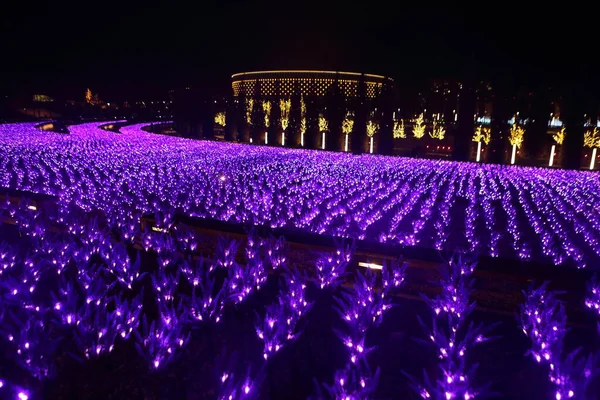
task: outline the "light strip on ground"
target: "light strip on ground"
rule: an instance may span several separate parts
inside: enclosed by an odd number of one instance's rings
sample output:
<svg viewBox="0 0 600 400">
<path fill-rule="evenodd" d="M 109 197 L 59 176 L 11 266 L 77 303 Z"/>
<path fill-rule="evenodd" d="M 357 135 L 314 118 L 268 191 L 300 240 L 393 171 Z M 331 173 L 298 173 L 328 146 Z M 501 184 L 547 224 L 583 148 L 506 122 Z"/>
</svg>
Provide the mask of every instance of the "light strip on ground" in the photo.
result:
<svg viewBox="0 0 600 400">
<path fill-rule="evenodd" d="M 359 262 L 357 266 L 362 267 L 377 270 L 382 270 L 383 268 L 383 266 L 378 264 L 373 263 Z"/>
</svg>

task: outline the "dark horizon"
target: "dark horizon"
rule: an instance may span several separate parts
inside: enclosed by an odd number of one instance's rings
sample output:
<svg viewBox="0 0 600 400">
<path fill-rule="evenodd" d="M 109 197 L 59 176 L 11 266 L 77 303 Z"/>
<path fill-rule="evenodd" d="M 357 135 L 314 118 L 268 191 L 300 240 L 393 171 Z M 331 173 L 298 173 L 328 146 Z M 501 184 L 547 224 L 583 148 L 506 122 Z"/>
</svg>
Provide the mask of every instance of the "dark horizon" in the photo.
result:
<svg viewBox="0 0 600 400">
<path fill-rule="evenodd" d="M 433 78 L 462 79 L 467 71 L 474 71 L 477 78 L 501 81 L 513 86 L 533 88 L 543 85 L 570 83 L 573 79 L 596 86 L 597 78 L 592 70 L 593 40 L 595 36 L 583 10 L 538 10 L 506 4 L 491 10 L 465 10 L 444 5 L 432 5 L 428 8 L 412 5 L 398 11 L 383 4 L 369 3 L 362 8 L 339 5 L 275 3 L 211 2 L 203 5 L 203 14 L 197 16 L 193 9 L 144 3 L 127 5 L 115 3 L 87 9 L 71 4 L 10 4 L 2 15 L 2 36 L 6 38 L 5 60 L 9 60 L 0 80 L 9 92 L 45 91 L 64 96 L 74 96 L 88 86 L 108 99 L 165 93 L 168 89 L 191 85 L 212 91 L 228 90 L 230 74 L 238 72 L 269 69 L 319 69 L 364 72 L 390 76 L 402 87 L 416 87 Z"/>
</svg>

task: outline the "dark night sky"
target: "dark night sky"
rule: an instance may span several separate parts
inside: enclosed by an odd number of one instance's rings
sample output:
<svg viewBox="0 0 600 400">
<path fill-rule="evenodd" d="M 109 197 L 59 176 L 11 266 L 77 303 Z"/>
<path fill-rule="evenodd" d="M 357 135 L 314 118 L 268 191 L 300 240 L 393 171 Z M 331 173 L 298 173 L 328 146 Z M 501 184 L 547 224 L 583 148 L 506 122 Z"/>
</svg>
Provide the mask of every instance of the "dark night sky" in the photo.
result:
<svg viewBox="0 0 600 400">
<path fill-rule="evenodd" d="M 504 76 L 528 83 L 564 80 L 571 76 L 588 77 L 594 73 L 590 65 L 596 51 L 593 14 L 573 5 L 572 10 L 551 8 L 546 2 L 537 11 L 520 3 L 499 3 L 479 2 L 467 9 L 445 2 L 443 6 L 430 2 L 409 6 L 401 2 L 334 3 L 330 2 L 260 2 L 196 1 L 194 6 L 174 6 L 172 2 L 154 3 L 109 2 L 48 3 L 11 2 L 0 12 L 3 53 L 1 83 L 14 90 L 24 89 L 77 94 L 88 85 L 108 97 L 133 93 L 151 93 L 187 84 L 228 89 L 228 80 L 231 73 L 255 69 L 331 69 L 388 74 L 402 84 L 410 85 L 433 77 L 459 77 L 469 60 L 475 59 L 481 76 L 496 78 Z"/>
</svg>

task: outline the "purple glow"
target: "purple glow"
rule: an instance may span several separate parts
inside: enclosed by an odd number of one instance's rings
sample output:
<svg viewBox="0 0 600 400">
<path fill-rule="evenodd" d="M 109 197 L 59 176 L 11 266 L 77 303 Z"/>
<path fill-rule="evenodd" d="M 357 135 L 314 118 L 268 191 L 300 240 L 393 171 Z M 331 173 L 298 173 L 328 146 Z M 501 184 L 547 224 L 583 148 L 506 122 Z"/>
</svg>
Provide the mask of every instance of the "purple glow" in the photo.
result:
<svg viewBox="0 0 600 400">
<path fill-rule="evenodd" d="M 135 234 L 135 217 L 147 212 L 162 211 L 159 229 L 170 229 L 171 210 L 180 209 L 190 215 L 279 227 L 288 227 L 340 236 L 443 249 L 454 248 L 459 243 L 447 242 L 453 232 L 461 244 L 466 241 L 470 250 L 496 256 L 500 254 L 517 258 L 550 261 L 557 264 L 569 261 L 580 267 L 600 259 L 600 215 L 594 205 L 600 198 L 600 179 L 596 174 L 585 172 L 448 162 L 444 161 L 371 156 L 357 157 L 345 154 L 189 140 L 143 132 L 140 125 L 126 126 L 117 134 L 99 129 L 99 123 L 72 126 L 70 136 L 36 130 L 33 124 L 0 124 L 0 186 L 55 195 L 65 204 L 74 204 L 86 210 L 100 209 L 106 212 L 109 222 L 128 238 Z M 467 207 L 463 210 L 454 206 L 456 197 L 467 199 Z M 506 220 L 508 235 L 502 235 L 498 220 Z M 273 266 L 276 270 L 283 261 L 276 258 Z M 432 236 L 425 233 L 431 229 L 436 233 Z"/>
<path fill-rule="evenodd" d="M 286 241 L 280 237 L 259 238 L 250 233 L 246 244 L 223 237 L 216 248 L 214 262 L 196 264 L 186 257 L 196 253 L 201 238 L 176 224 L 175 214 L 292 229 L 340 237 L 440 249 L 463 247 L 473 252 L 586 266 L 600 259 L 599 177 L 593 173 L 370 156 L 357 158 L 350 155 L 189 140 L 145 133 L 139 125 L 123 128 L 121 135 L 101 130 L 96 123 L 72 127 L 70 136 L 40 131 L 31 124 L 0 125 L 0 186 L 57 196 L 59 209 L 53 216 L 27 202 L 15 206 L 0 199 L 0 215 L 12 218 L 32 249 L 27 255 L 0 243 L 0 318 L 11 357 L 38 379 L 52 377 L 56 333 L 71 332 L 80 351 L 87 358 L 102 357 L 133 333 L 139 351 L 152 370 L 161 369 L 174 359 L 188 340 L 191 323 L 220 323 L 225 308 L 242 303 L 266 284 L 267 271 L 285 275 L 288 265 Z M 434 315 L 428 342 L 436 349 L 439 360 L 439 381 L 418 386 L 421 397 L 476 398 L 486 389 L 473 386 L 475 370 L 464 362 L 471 347 L 488 340 L 486 328 L 466 323 L 474 305 L 471 301 L 473 264 L 453 260 L 442 276 L 441 295 L 427 300 Z M 376 288 L 377 274 L 372 271 L 358 276 L 353 290 L 338 298 L 339 313 L 347 324 L 339 335 L 348 352 L 347 368 L 336 372 L 333 392 L 344 398 L 368 398 L 378 379 L 365 367 L 370 348 L 366 340 L 368 330 L 380 324 L 391 303 L 390 293 L 404 282 L 405 268 L 395 264 L 382 268 L 381 289 Z M 562 354 L 563 312 L 537 299 L 535 290 L 524 307 L 523 327 L 532 341 L 533 358 L 552 367 L 551 379 L 562 399 L 583 393 L 574 371 L 592 371 L 592 358 Z M 301 319 L 309 312 L 304 276 L 289 275 L 278 297 L 257 324 L 256 331 L 264 343 L 263 357 L 267 360 L 301 333 Z M 316 264 L 317 283 L 322 289 L 338 287 L 353 252 L 351 247 L 320 256 Z M 244 376 L 222 398 L 257 396 L 256 382 Z M 128 246 L 134 242 L 158 260 L 158 267 L 147 272 Z M 52 299 L 43 298 L 38 285 L 43 275 L 58 285 Z M 142 312 L 142 289 L 154 297 L 147 306 L 158 309 L 150 324 Z M 592 284 L 586 306 L 598 310 L 598 285 Z M 142 231 L 139 218 L 148 212 L 155 215 L 155 225 Z M 228 372 L 223 383 L 244 375 Z M 560 333 L 545 332 L 554 322 Z"/>
</svg>

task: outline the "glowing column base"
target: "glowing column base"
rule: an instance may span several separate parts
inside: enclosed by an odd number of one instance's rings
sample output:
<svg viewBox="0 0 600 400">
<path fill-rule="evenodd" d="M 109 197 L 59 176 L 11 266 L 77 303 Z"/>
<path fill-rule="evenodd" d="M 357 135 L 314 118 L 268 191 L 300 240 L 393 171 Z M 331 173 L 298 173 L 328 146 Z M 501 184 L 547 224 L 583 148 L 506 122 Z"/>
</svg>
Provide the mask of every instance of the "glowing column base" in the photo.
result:
<svg viewBox="0 0 600 400">
<path fill-rule="evenodd" d="M 285 134 L 286 133 L 282 132 L 282 137 L 281 135 L 282 141 L 282 146 L 285 146 Z"/>
<path fill-rule="evenodd" d="M 593 148 L 591 162 L 590 160 L 590 165 L 589 169 L 592 170 L 595 168 L 595 161 L 597 154 L 597 148 Z"/>
<path fill-rule="evenodd" d="M 552 145 L 551 150 L 549 162 L 549 167 L 552 167 L 553 165 L 555 153 L 555 145 Z"/>
<path fill-rule="evenodd" d="M 514 144 L 512 148 L 511 165 L 515 164 L 516 154 L 517 146 L 515 145 Z"/>
<path fill-rule="evenodd" d="M 476 162 L 480 162 L 481 154 L 481 141 L 479 141 L 477 147 Z"/>
<path fill-rule="evenodd" d="M 374 139 L 372 136 L 370 139 L 370 152 L 372 155 L 373 151 L 373 143 Z"/>
<path fill-rule="evenodd" d="M 301 132 L 301 146 L 304 147 L 304 132 Z"/>
<path fill-rule="evenodd" d="M 266 132 L 265 135 L 265 145 L 268 145 L 268 132 Z"/>
<path fill-rule="evenodd" d="M 345 139 L 345 149 L 346 153 L 348 150 L 349 140 L 349 136 L 350 135 L 346 134 Z"/>
<path fill-rule="evenodd" d="M 253 143 L 253 139 L 251 137 L 250 139 L 250 143 Z"/>
<path fill-rule="evenodd" d="M 325 149 L 325 132 L 323 132 L 322 135 L 322 149 Z"/>
</svg>

